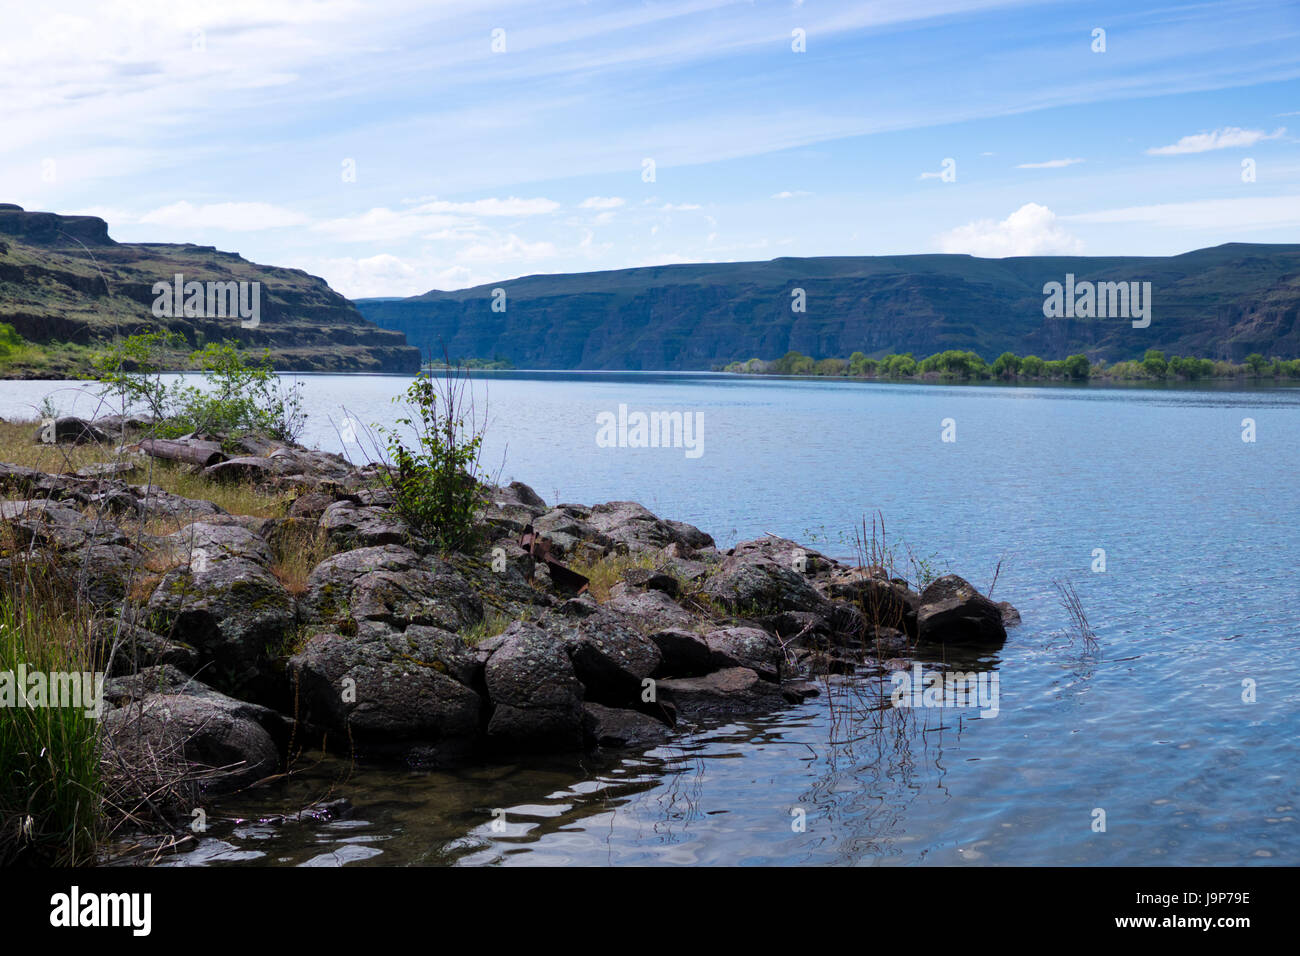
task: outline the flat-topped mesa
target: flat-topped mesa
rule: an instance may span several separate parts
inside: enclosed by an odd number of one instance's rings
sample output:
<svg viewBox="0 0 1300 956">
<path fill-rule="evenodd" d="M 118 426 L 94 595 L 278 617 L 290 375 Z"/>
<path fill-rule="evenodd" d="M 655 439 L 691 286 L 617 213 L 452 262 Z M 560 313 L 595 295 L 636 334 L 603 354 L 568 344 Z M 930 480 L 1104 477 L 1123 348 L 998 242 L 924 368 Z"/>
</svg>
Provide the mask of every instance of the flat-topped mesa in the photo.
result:
<svg viewBox="0 0 1300 956">
<path fill-rule="evenodd" d="M 30 212 L 15 204 L 0 202 L 0 236 L 8 235 L 32 245 L 53 246 L 75 245 L 79 242 L 86 245 L 116 245 L 115 241 L 109 238 L 106 220 L 92 216 L 71 216 L 45 212 Z"/>
</svg>

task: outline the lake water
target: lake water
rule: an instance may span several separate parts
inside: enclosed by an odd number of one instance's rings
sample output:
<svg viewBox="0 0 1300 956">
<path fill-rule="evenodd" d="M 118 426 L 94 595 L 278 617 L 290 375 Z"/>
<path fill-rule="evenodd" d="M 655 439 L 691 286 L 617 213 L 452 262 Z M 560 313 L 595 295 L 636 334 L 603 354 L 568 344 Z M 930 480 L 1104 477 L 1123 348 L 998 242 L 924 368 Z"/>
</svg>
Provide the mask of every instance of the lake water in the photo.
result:
<svg viewBox="0 0 1300 956">
<path fill-rule="evenodd" d="M 628 760 L 556 759 L 433 773 L 355 767 L 328 759 L 277 791 L 213 808 L 211 832 L 183 863 L 362 863 L 1191 864 L 1300 863 L 1300 665 L 1298 661 L 1300 392 L 931 386 L 742 378 L 709 374 L 497 373 L 480 376 L 474 388 L 489 417 L 486 461 L 554 502 L 631 499 L 712 533 L 721 547 L 771 531 L 846 558 L 862 516 L 884 515 L 888 538 L 987 589 L 1001 561 L 994 597 L 1015 603 L 1025 620 L 999 652 L 978 663 L 1000 677 L 1000 711 L 994 720 L 930 711 L 870 711 L 871 683 L 854 684 L 769 717 L 704 728 Z M 390 422 L 403 376 L 301 376 L 310 417 L 304 441 L 359 456 L 336 427 L 349 416 L 363 425 Z M 684 449 L 597 446 L 597 414 L 627 409 L 701 414 L 704 453 L 690 458 Z M 52 390 L 61 412 L 87 412 L 90 398 L 66 383 L 0 383 L 0 416 L 25 417 Z M 348 797 L 357 809 L 348 819 L 274 825 L 229 821 L 294 810 L 322 795 Z M 1052 583 L 1073 582 L 1101 646 L 1090 655 L 1066 635 L 1071 623 Z M 1243 441 L 1243 419 L 1254 421 L 1254 441 Z M 1105 551 L 1105 572 L 1093 571 L 1098 548 Z"/>
</svg>

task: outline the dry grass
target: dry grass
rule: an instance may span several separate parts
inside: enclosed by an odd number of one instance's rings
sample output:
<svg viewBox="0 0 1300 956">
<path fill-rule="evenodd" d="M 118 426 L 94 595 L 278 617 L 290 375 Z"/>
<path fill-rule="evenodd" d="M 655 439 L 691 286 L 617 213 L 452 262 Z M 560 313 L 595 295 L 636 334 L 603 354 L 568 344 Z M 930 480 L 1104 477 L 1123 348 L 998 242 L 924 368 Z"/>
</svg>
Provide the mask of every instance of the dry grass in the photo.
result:
<svg viewBox="0 0 1300 956">
<path fill-rule="evenodd" d="M 625 572 L 634 569 L 658 570 L 659 564 L 655 552 L 640 552 L 642 553 L 614 554 L 594 560 L 578 559 L 566 565 L 572 570 L 587 577 L 590 581 L 588 592 L 599 604 L 609 600 L 611 589 L 621 581 Z"/>
<path fill-rule="evenodd" d="M 231 514 L 269 518 L 284 516 L 289 500 L 284 496 L 259 490 L 245 483 L 216 482 L 197 473 L 191 466 L 127 453 L 110 444 L 56 445 L 37 442 L 34 438 L 39 423 L 35 420 L 27 422 L 0 422 L 0 462 L 15 464 L 53 474 L 70 474 L 90 465 L 126 461 L 134 462 L 138 466 L 134 472 L 120 477 L 130 484 L 147 485 L 186 498 L 210 501 Z M 168 534 L 176 529 L 174 519 L 150 519 L 156 523 L 152 529 L 146 524 L 145 533 Z M 173 526 L 164 530 L 169 520 Z"/>
<path fill-rule="evenodd" d="M 323 561 L 339 550 L 326 531 L 313 522 L 301 519 L 291 519 L 278 525 L 268 537 L 273 556 L 270 570 L 290 594 L 296 597 L 306 593 L 308 579 L 312 571 Z"/>
</svg>

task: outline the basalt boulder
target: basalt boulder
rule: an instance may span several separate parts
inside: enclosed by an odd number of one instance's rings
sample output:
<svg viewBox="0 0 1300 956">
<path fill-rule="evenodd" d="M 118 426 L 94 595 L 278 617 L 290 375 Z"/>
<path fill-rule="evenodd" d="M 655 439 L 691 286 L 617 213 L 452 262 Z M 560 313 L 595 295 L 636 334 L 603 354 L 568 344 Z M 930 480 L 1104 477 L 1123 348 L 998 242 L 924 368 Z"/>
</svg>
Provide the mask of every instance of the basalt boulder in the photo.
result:
<svg viewBox="0 0 1300 956">
<path fill-rule="evenodd" d="M 579 750 L 584 745 L 584 689 L 563 641 L 530 622 L 513 622 L 500 636 L 485 664 L 485 682 L 492 709 L 487 728 L 487 739 L 493 746 L 508 749 Z"/>
<path fill-rule="evenodd" d="M 109 774 L 117 772 L 122 765 L 134 769 L 132 776 L 149 773 L 161 763 L 182 762 L 189 765 L 190 772 L 201 774 L 200 788 L 210 793 L 222 793 L 247 787 L 278 772 L 281 757 L 272 736 L 250 715 L 240 712 L 240 703 L 222 695 L 203 696 L 181 693 L 152 694 L 106 713 L 100 723 L 105 737 L 105 759 Z"/>
<path fill-rule="evenodd" d="M 1006 638 L 1002 609 L 957 575 L 946 575 L 934 581 L 922 592 L 917 617 L 918 638 L 920 642 L 934 644 L 959 644 L 1000 645 Z"/>
<path fill-rule="evenodd" d="M 318 633 L 288 664 L 306 720 L 334 732 L 336 744 L 351 739 L 364 751 L 378 753 L 409 752 L 417 746 L 422 756 L 457 754 L 470 749 L 479 730 L 484 701 L 474 686 L 480 683 L 481 664 L 457 635 L 435 628 L 416 625 L 399 634 L 353 637 Z"/>
</svg>

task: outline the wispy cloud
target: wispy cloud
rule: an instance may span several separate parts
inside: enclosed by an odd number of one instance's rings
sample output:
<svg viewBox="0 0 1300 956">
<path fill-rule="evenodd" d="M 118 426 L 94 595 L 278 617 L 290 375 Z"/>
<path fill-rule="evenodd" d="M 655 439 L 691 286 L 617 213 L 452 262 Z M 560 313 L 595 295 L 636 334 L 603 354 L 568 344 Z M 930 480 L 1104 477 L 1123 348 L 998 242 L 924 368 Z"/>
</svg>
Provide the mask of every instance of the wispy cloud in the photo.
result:
<svg viewBox="0 0 1300 956">
<path fill-rule="evenodd" d="M 194 205 L 186 200 L 149 211 L 138 218 L 138 222 L 193 230 L 216 229 L 228 231 L 253 231 L 305 225 L 310 217 L 289 209 L 262 202 L 230 202 L 200 205 Z"/>
<path fill-rule="evenodd" d="M 1083 163 L 1086 161 L 1081 158 L 1065 158 L 1061 159 L 1054 159 L 1041 162 L 1019 163 L 1016 168 L 1025 169 L 1039 169 L 1060 168 Z"/>
<path fill-rule="evenodd" d="M 1248 147 L 1265 140 L 1277 139 L 1285 134 L 1285 128 L 1280 128 L 1269 134 L 1262 130 L 1245 129 L 1237 127 L 1226 127 L 1221 129 L 1184 136 L 1175 143 L 1170 145 L 1148 148 L 1145 152 L 1150 155 L 1175 155 L 1199 153 L 1220 149 Z"/>
<path fill-rule="evenodd" d="M 1065 220 L 1086 223 L 1124 224 L 1139 223 L 1155 225 L 1173 230 L 1190 229 L 1249 231 L 1300 226 L 1300 195 L 1279 195 L 1275 196 L 1254 196 L 1132 206 L 1064 216 Z"/>
</svg>

